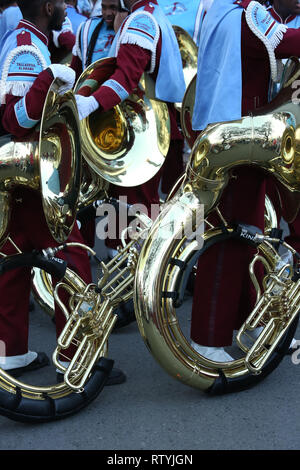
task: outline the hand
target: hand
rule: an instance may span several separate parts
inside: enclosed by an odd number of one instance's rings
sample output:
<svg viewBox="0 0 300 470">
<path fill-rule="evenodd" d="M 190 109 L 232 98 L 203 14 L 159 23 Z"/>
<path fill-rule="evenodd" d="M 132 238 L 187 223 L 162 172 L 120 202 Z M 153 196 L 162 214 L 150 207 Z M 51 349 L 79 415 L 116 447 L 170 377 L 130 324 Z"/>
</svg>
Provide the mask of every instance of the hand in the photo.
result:
<svg viewBox="0 0 300 470">
<path fill-rule="evenodd" d="M 77 105 L 79 116 L 80 121 L 88 116 L 93 112 L 98 109 L 100 105 L 97 101 L 93 96 L 85 97 L 81 95 L 76 94 L 75 97 Z"/>
<path fill-rule="evenodd" d="M 62 95 L 72 88 L 74 84 L 76 76 L 75 71 L 69 67 L 65 65 L 59 64 L 51 64 L 48 68 L 50 69 L 54 78 L 60 80 L 55 84 L 57 89 L 53 89 L 60 95 Z"/>
</svg>

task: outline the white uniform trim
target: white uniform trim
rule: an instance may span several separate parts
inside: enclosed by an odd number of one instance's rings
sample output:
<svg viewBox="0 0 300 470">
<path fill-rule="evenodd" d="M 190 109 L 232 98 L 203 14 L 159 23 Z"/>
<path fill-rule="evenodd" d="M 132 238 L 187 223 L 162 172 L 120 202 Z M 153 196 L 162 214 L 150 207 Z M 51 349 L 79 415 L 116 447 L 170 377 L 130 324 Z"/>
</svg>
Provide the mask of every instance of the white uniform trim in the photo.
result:
<svg viewBox="0 0 300 470">
<path fill-rule="evenodd" d="M 131 44 L 138 45 L 143 48 L 152 52 L 151 64 L 149 72 L 150 74 L 154 72 L 156 63 L 156 54 L 157 46 L 160 35 L 160 28 L 158 23 L 155 17 L 151 13 L 144 11 L 136 11 L 130 15 L 130 20 L 126 21 L 123 29 L 118 39 L 116 47 L 116 57 L 117 55 L 121 44 Z M 128 28 L 129 28 L 133 20 L 139 15 L 148 16 L 154 24 L 156 29 L 155 36 L 153 41 L 151 41 L 128 32 Z"/>
<path fill-rule="evenodd" d="M 21 52 L 30 53 L 38 57 L 41 63 L 44 71 L 48 66 L 45 59 L 38 48 L 34 45 L 27 45 L 19 46 L 10 51 L 4 63 L 3 70 L 0 82 L 0 105 L 5 104 L 6 100 L 6 95 L 9 94 L 22 97 L 27 93 L 32 86 L 33 82 L 21 81 L 8 81 L 8 75 L 11 62 L 14 57 Z"/>
</svg>

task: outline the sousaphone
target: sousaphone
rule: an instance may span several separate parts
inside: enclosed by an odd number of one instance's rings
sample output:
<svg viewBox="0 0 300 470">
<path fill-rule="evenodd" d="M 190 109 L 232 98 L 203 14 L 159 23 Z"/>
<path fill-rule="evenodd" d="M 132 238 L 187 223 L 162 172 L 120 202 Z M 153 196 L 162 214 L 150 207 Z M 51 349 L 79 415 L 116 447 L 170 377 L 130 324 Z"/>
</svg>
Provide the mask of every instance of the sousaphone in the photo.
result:
<svg viewBox="0 0 300 470">
<path fill-rule="evenodd" d="M 160 169 L 168 152 L 170 141 L 170 122 L 167 104 L 148 97 L 146 82 L 143 77 L 138 86 L 129 97 L 107 112 L 96 111 L 81 121 L 82 151 L 83 156 L 93 170 L 110 183 L 120 186 L 130 187 L 140 185 L 152 178 Z M 82 73 L 75 86 L 75 93 L 89 96 L 102 84 L 112 76 L 116 66 L 116 58 L 107 58 L 98 60 L 92 64 Z"/>
<path fill-rule="evenodd" d="M 11 201 L 13 189 L 18 186 L 26 187 L 40 192 L 45 216 L 49 229 L 55 241 L 62 244 L 68 237 L 74 224 L 76 215 L 81 177 L 81 157 L 80 128 L 74 95 L 71 91 L 60 97 L 54 92 L 55 80 L 47 95 L 40 124 L 25 141 L 16 140 L 12 135 L 4 135 L 0 140 L 1 157 L 0 162 L 0 245 L 3 245 L 9 234 L 9 223 L 11 215 Z"/>
<path fill-rule="evenodd" d="M 198 48 L 193 40 L 189 34 L 182 28 L 178 26 L 174 25 L 173 28 L 176 36 L 182 61 L 184 79 L 187 89 L 197 73 Z M 175 106 L 180 113 L 182 108 L 182 103 L 176 103 Z"/>
</svg>

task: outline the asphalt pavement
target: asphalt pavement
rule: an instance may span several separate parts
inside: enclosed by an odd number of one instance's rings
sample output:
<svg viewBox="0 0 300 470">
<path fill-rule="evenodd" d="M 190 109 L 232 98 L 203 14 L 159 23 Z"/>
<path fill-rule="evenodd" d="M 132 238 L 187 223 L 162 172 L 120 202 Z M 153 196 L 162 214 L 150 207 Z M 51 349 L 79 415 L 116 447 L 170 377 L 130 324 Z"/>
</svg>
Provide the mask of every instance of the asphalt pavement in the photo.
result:
<svg viewBox="0 0 300 470">
<path fill-rule="evenodd" d="M 151 356 L 140 335 L 136 322 L 111 335 L 109 342 L 109 357 L 115 360 L 115 366 L 121 368 L 128 376 L 125 384 L 105 387 L 97 399 L 79 413 L 64 420 L 42 424 L 22 424 L 0 415 L 0 450 L 152 450 L 272 450 L 299 450 L 300 438 L 300 396 L 299 392 L 300 376 L 300 365 L 292 363 L 291 356 L 286 356 L 278 368 L 260 384 L 248 390 L 228 395 L 211 397 L 200 391 L 189 387 L 179 382 L 165 372 Z M 50 356 L 55 338 L 55 329 L 50 317 L 35 304 L 35 310 L 31 313 L 30 340 L 31 349 L 45 350 Z M 178 314 L 184 330 L 188 331 L 190 325 L 192 297 L 187 297 Z M 92 262 L 93 272 L 96 277 L 96 265 Z M 296 338 L 300 338 L 300 328 L 298 327 Z M 104 249 L 99 245 L 100 252 Z"/>
</svg>

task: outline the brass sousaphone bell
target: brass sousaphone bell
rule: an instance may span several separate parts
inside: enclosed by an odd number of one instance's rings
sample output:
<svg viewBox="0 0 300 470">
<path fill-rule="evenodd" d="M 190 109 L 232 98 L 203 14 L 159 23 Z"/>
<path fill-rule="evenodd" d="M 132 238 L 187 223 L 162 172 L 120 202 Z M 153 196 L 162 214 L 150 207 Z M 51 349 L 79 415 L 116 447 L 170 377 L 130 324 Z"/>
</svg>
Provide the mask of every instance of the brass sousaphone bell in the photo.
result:
<svg viewBox="0 0 300 470">
<path fill-rule="evenodd" d="M 198 48 L 197 46 L 189 34 L 182 28 L 178 26 L 174 25 L 173 28 L 177 40 L 182 61 L 184 80 L 187 88 L 197 74 Z M 176 103 L 175 106 L 180 113 L 182 108 L 182 103 Z"/>
<path fill-rule="evenodd" d="M 108 182 L 120 186 L 130 187 L 140 185 L 152 178 L 161 168 L 169 148 L 170 140 L 170 123 L 167 105 L 160 101 L 148 97 L 147 87 L 151 79 L 147 77 L 147 81 L 142 78 L 137 89 L 126 99 L 109 111 L 103 112 L 96 111 L 81 121 L 82 152 L 83 156 L 91 168 Z M 101 84 L 110 78 L 116 68 L 116 58 L 105 58 L 95 62 L 86 69 L 79 78 L 74 89 L 76 93 L 88 96 L 97 90 Z"/>
<path fill-rule="evenodd" d="M 21 186 L 40 191 L 46 221 L 52 236 L 59 243 L 64 242 L 68 237 L 75 222 L 81 178 L 81 160 L 80 127 L 74 94 L 70 91 L 63 96 L 57 95 L 54 91 L 56 85 L 53 81 L 46 98 L 40 123 L 25 141 L 18 141 L 10 135 L 6 135 L 0 138 L 0 244 L 1 247 L 9 235 L 9 224 L 11 213 L 11 206 L 12 192 L 15 187 Z"/>
</svg>

